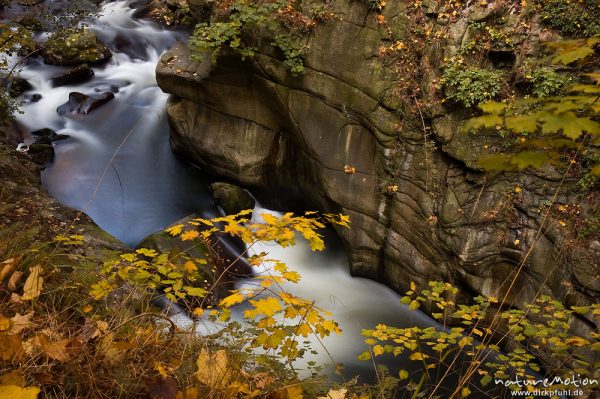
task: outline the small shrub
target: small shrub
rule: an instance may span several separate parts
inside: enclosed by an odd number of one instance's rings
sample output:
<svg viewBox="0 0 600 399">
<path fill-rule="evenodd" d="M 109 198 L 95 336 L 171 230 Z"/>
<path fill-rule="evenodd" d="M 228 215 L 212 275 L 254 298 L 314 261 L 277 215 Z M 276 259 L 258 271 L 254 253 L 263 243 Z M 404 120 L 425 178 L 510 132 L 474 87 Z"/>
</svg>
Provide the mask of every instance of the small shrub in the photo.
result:
<svg viewBox="0 0 600 399">
<path fill-rule="evenodd" d="M 253 57 L 258 50 L 263 40 L 268 39 L 269 43 L 282 51 L 284 58 L 284 63 L 293 75 L 298 75 L 304 71 L 303 61 L 306 49 L 306 35 L 316 24 L 317 19 L 306 16 L 292 7 L 287 1 L 279 0 L 268 2 L 235 0 L 235 1 L 217 5 L 230 12 L 227 21 L 218 21 L 207 23 L 198 23 L 188 43 L 194 53 L 193 57 L 200 60 L 205 52 L 210 52 L 214 63 L 223 47 L 227 46 L 244 59 Z"/>
<path fill-rule="evenodd" d="M 572 79 L 558 73 L 552 67 L 536 66 L 527 63 L 523 70 L 525 80 L 532 84 L 532 93 L 535 97 L 542 98 L 558 95 L 564 93 L 564 90 L 569 83 L 571 83 Z"/>
<path fill-rule="evenodd" d="M 534 5 L 539 13 L 544 24 L 561 32 L 561 34 L 572 37 L 590 37 L 600 33 L 600 0 L 582 0 L 578 1 L 562 0 L 535 0 Z"/>
<path fill-rule="evenodd" d="M 501 73 L 472 66 L 466 66 L 461 58 L 451 60 L 447 63 L 443 74 L 442 81 L 446 90 L 446 98 L 461 104 L 468 108 L 485 101 L 491 100 L 499 95 L 501 88 L 502 77 Z"/>
</svg>

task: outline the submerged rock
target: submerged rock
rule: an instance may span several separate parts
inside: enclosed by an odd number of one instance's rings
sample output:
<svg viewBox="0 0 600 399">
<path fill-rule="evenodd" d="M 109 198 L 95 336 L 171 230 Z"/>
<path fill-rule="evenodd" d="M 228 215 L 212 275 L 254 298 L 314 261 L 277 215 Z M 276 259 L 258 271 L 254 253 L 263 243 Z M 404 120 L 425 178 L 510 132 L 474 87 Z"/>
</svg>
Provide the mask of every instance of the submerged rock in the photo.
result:
<svg viewBox="0 0 600 399">
<path fill-rule="evenodd" d="M 35 142 L 46 141 L 53 142 L 66 139 L 70 137 L 70 136 L 63 134 L 58 134 L 53 130 L 48 128 L 45 128 L 34 131 L 32 131 L 31 134 L 34 138 Z"/>
<path fill-rule="evenodd" d="M 45 63 L 64 66 L 72 66 L 82 64 L 99 64 L 107 61 L 112 57 L 112 53 L 108 48 L 93 32 L 85 28 L 80 30 L 68 29 L 59 32 L 50 38 L 42 50 L 42 56 Z"/>
<path fill-rule="evenodd" d="M 57 108 L 57 113 L 61 115 L 77 113 L 78 114 L 87 114 L 93 110 L 114 99 L 114 94 L 111 92 L 106 92 L 96 95 L 87 95 L 77 92 L 71 92 L 69 95 L 69 101 Z"/>
<path fill-rule="evenodd" d="M 53 146 L 48 138 L 47 143 L 42 140 L 29 145 L 27 152 L 28 157 L 34 162 L 39 165 L 43 167 L 50 163 L 54 160 L 54 155 L 55 155 Z"/>
<path fill-rule="evenodd" d="M 90 79 L 94 76 L 93 70 L 86 64 L 82 64 L 66 72 L 51 78 L 51 82 L 53 87 L 57 87 L 66 85 L 70 85 L 84 82 Z"/>
<path fill-rule="evenodd" d="M 248 209 L 254 209 L 255 205 L 255 201 L 251 194 L 239 187 L 231 184 L 220 182 L 210 184 L 211 193 L 216 202 L 223 210 L 227 215 L 235 214 Z"/>
</svg>

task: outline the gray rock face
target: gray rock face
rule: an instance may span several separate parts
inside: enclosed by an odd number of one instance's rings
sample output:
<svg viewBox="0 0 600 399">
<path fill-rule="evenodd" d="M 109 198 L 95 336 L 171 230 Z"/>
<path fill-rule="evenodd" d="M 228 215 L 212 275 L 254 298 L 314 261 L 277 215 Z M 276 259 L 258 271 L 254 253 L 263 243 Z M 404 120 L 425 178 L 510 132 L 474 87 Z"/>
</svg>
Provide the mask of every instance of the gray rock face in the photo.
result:
<svg viewBox="0 0 600 399">
<path fill-rule="evenodd" d="M 518 276 L 507 298 L 517 307 L 529 302 L 541 292 L 562 300 L 574 293 L 581 304 L 597 301 L 600 295 L 600 265 L 584 261 L 587 251 L 566 251 L 567 240 L 561 225 L 546 216 L 545 204 L 560 187 L 560 202 L 577 201 L 569 181 L 563 186 L 555 172 L 543 170 L 534 174 L 486 175 L 479 171 L 475 159 L 494 138 L 486 135 L 467 135 L 457 131 L 465 116 L 438 106 L 423 112 L 423 121 L 411 102 L 394 101 L 390 92 L 399 79 L 376 57 L 386 33 L 367 12 L 363 2 L 347 2 L 333 11 L 340 19 L 317 27 L 309 39 L 305 74 L 292 78 L 281 62 L 265 49 L 248 63 L 224 53 L 214 66 L 209 61 L 192 62 L 185 46 L 178 44 L 165 55 L 157 67 L 157 80 L 163 91 L 174 94 L 167 105 L 173 151 L 214 173 L 248 187 L 270 188 L 275 195 L 286 188 L 299 190 L 311 207 L 349 215 L 353 228 L 338 230 L 348 249 L 353 274 L 379 280 L 399 291 L 407 290 L 410 280 L 423 288 L 429 280 L 446 280 L 460 287 L 465 297 L 476 293 L 501 297 L 507 292 L 512 277 Z M 431 82 L 439 80 L 441 60 L 436 59 L 437 50 L 425 48 L 421 60 L 421 90 L 427 97 Z M 453 25 L 444 55 L 452 56 L 465 36 L 467 21 Z M 399 23 L 405 14 L 405 2 L 389 2 L 384 11 L 385 20 Z"/>
</svg>

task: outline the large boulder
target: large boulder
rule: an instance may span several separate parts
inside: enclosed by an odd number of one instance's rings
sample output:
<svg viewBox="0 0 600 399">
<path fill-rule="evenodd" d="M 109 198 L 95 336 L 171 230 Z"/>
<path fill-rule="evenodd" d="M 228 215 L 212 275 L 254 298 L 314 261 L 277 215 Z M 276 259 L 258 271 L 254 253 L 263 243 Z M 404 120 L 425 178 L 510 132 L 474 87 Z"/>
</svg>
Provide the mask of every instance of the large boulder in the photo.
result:
<svg viewBox="0 0 600 399">
<path fill-rule="evenodd" d="M 42 50 L 42 56 L 45 63 L 49 64 L 65 66 L 73 66 L 83 64 L 95 65 L 103 63 L 109 60 L 113 56 L 108 47 L 89 29 L 84 28 L 82 29 L 66 29 L 58 32 L 50 38 Z"/>
</svg>

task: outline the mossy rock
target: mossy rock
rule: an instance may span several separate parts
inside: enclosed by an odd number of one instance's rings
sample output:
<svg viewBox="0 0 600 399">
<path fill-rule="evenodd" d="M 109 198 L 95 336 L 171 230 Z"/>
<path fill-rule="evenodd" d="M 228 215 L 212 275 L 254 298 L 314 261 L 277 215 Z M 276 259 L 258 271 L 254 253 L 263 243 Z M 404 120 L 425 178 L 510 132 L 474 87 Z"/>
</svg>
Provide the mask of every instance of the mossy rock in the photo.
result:
<svg viewBox="0 0 600 399">
<path fill-rule="evenodd" d="M 109 60 L 113 56 L 108 47 L 89 29 L 84 28 L 82 29 L 66 29 L 59 32 L 50 38 L 42 52 L 42 57 L 47 64 L 66 66 L 78 65 L 86 63 L 90 65 L 94 65 L 103 63 Z"/>
<path fill-rule="evenodd" d="M 210 188 L 211 192 L 217 204 L 223 209 L 226 214 L 236 214 L 244 210 L 255 208 L 255 200 L 247 191 L 237 186 L 226 183 L 218 182 L 211 184 Z"/>
</svg>

